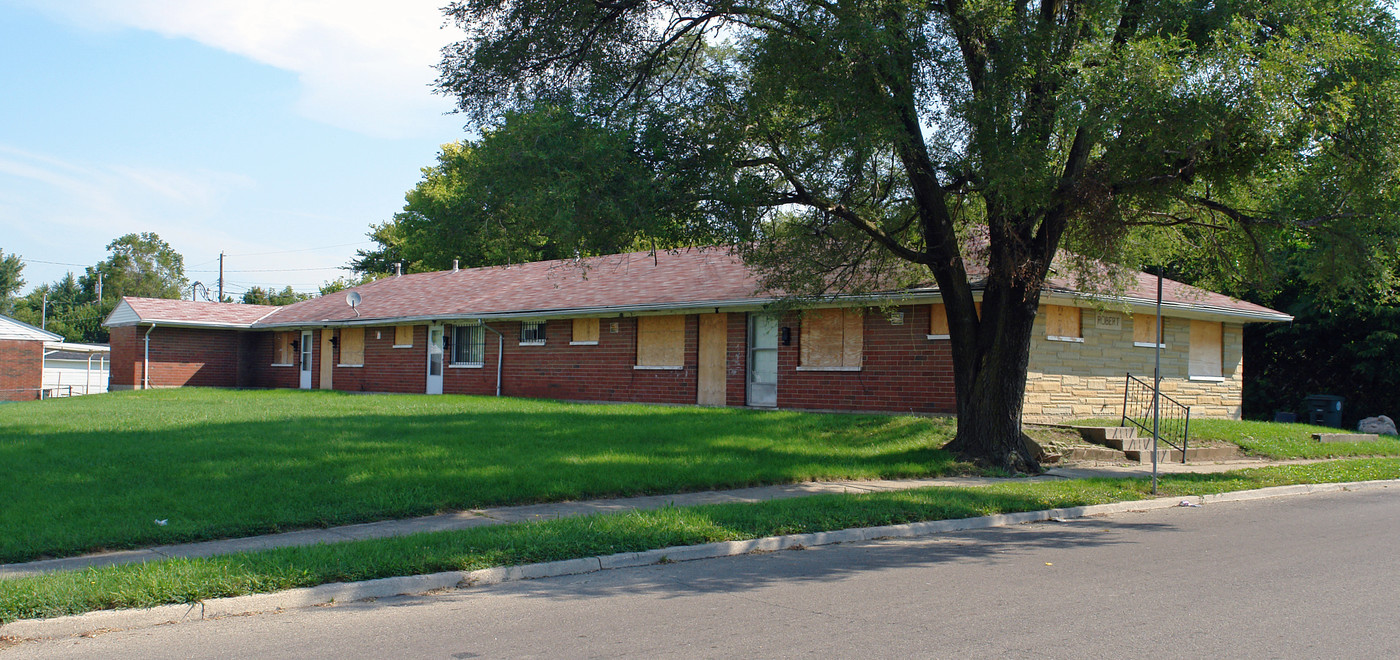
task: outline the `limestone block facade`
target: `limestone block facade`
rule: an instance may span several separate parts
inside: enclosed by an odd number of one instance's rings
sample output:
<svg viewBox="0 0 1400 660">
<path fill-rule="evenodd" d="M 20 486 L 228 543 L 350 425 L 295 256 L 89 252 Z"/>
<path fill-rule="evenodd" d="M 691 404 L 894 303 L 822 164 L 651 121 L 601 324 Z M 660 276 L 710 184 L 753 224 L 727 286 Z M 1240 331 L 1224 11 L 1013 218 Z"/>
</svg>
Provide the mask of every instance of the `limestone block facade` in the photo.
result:
<svg viewBox="0 0 1400 660">
<path fill-rule="evenodd" d="M 1082 308 L 1082 342 L 1046 338 L 1046 314 L 1038 314 L 1030 354 L 1023 417 L 1026 422 L 1051 423 L 1077 418 L 1121 416 L 1127 373 L 1151 383 L 1155 352 L 1150 342 L 1134 345 L 1134 321 L 1155 318 L 1127 313 Z M 1222 323 L 1220 377 L 1214 379 L 1189 376 L 1192 319 L 1163 316 L 1162 393 L 1191 408 L 1191 418 L 1241 418 L 1243 378 L 1243 326 L 1239 323 Z"/>
</svg>

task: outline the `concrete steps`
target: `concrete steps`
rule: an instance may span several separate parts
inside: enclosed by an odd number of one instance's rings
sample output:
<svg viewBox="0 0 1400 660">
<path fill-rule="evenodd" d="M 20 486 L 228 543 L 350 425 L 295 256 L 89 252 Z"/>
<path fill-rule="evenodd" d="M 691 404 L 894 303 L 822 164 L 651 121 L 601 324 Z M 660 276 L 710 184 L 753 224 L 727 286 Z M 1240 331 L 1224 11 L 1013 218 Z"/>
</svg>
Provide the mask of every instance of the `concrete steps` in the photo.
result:
<svg viewBox="0 0 1400 660">
<path fill-rule="evenodd" d="M 1097 451 L 1082 452 L 1086 460 L 1121 460 L 1152 463 L 1152 438 L 1138 436 L 1136 427 L 1122 427 L 1072 427 L 1087 442 L 1105 447 L 1113 452 L 1108 454 Z M 1239 456 L 1238 449 L 1231 447 L 1188 447 L 1185 455 L 1186 461 L 1212 461 L 1233 459 Z M 1159 442 L 1156 462 L 1182 462 L 1182 452 Z"/>
</svg>

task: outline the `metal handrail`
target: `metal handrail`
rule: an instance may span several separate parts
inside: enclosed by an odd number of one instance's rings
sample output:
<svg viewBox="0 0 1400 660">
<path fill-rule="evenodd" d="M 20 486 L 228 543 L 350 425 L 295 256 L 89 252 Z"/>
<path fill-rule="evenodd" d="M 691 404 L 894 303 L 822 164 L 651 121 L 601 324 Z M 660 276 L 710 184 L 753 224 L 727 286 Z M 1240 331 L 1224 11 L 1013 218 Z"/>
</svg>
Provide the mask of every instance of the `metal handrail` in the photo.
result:
<svg viewBox="0 0 1400 660">
<path fill-rule="evenodd" d="M 1189 433 L 1190 408 L 1159 392 L 1158 425 L 1158 438 L 1171 447 L 1181 452 L 1181 462 L 1185 464 Z M 1152 435 L 1153 396 L 1154 390 L 1153 385 L 1126 373 L 1123 414 L 1119 427 L 1126 426 L 1129 422 L 1149 435 Z"/>
</svg>

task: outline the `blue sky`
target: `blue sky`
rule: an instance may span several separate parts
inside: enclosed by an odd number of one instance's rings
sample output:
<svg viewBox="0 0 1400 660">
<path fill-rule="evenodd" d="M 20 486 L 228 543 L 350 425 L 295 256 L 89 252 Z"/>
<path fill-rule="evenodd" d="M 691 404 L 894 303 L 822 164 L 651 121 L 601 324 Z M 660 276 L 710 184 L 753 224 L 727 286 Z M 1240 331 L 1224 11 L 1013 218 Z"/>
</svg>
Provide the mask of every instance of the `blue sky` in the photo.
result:
<svg viewBox="0 0 1400 660">
<path fill-rule="evenodd" d="M 447 114 L 452 102 L 429 91 L 438 50 L 462 33 L 441 27 L 440 0 L 380 2 L 345 0 L 202 0 L 198 3 L 155 0 L 0 0 L 0 191 L 0 250 L 24 257 L 27 289 L 104 259 L 109 241 L 129 232 L 154 231 L 184 255 L 188 278 L 215 286 L 219 252 L 226 252 L 226 289 L 235 294 L 253 285 L 314 291 L 320 283 L 338 277 L 356 248 L 369 247 L 365 232 L 403 207 L 403 195 L 434 160 L 440 144 L 464 138 L 463 118 Z"/>
</svg>

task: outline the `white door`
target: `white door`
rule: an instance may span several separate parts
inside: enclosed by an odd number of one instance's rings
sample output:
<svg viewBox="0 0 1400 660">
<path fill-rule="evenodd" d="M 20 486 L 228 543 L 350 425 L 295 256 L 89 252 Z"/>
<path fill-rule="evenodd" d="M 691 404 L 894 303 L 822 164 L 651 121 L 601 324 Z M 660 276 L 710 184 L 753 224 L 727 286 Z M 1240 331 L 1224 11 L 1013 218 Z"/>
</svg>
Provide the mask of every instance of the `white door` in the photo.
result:
<svg viewBox="0 0 1400 660">
<path fill-rule="evenodd" d="M 778 319 L 775 315 L 751 314 L 749 319 L 748 373 L 747 384 L 747 402 L 749 406 L 777 407 L 778 349 L 779 338 Z"/>
<path fill-rule="evenodd" d="M 428 330 L 427 353 L 427 379 L 426 394 L 441 394 L 443 390 L 444 342 L 444 327 L 439 325 L 429 325 Z"/>
<path fill-rule="evenodd" d="M 300 346 L 300 380 L 299 387 L 302 389 L 311 389 L 312 385 L 313 351 L 312 331 L 303 331 L 301 335 Z"/>
</svg>

